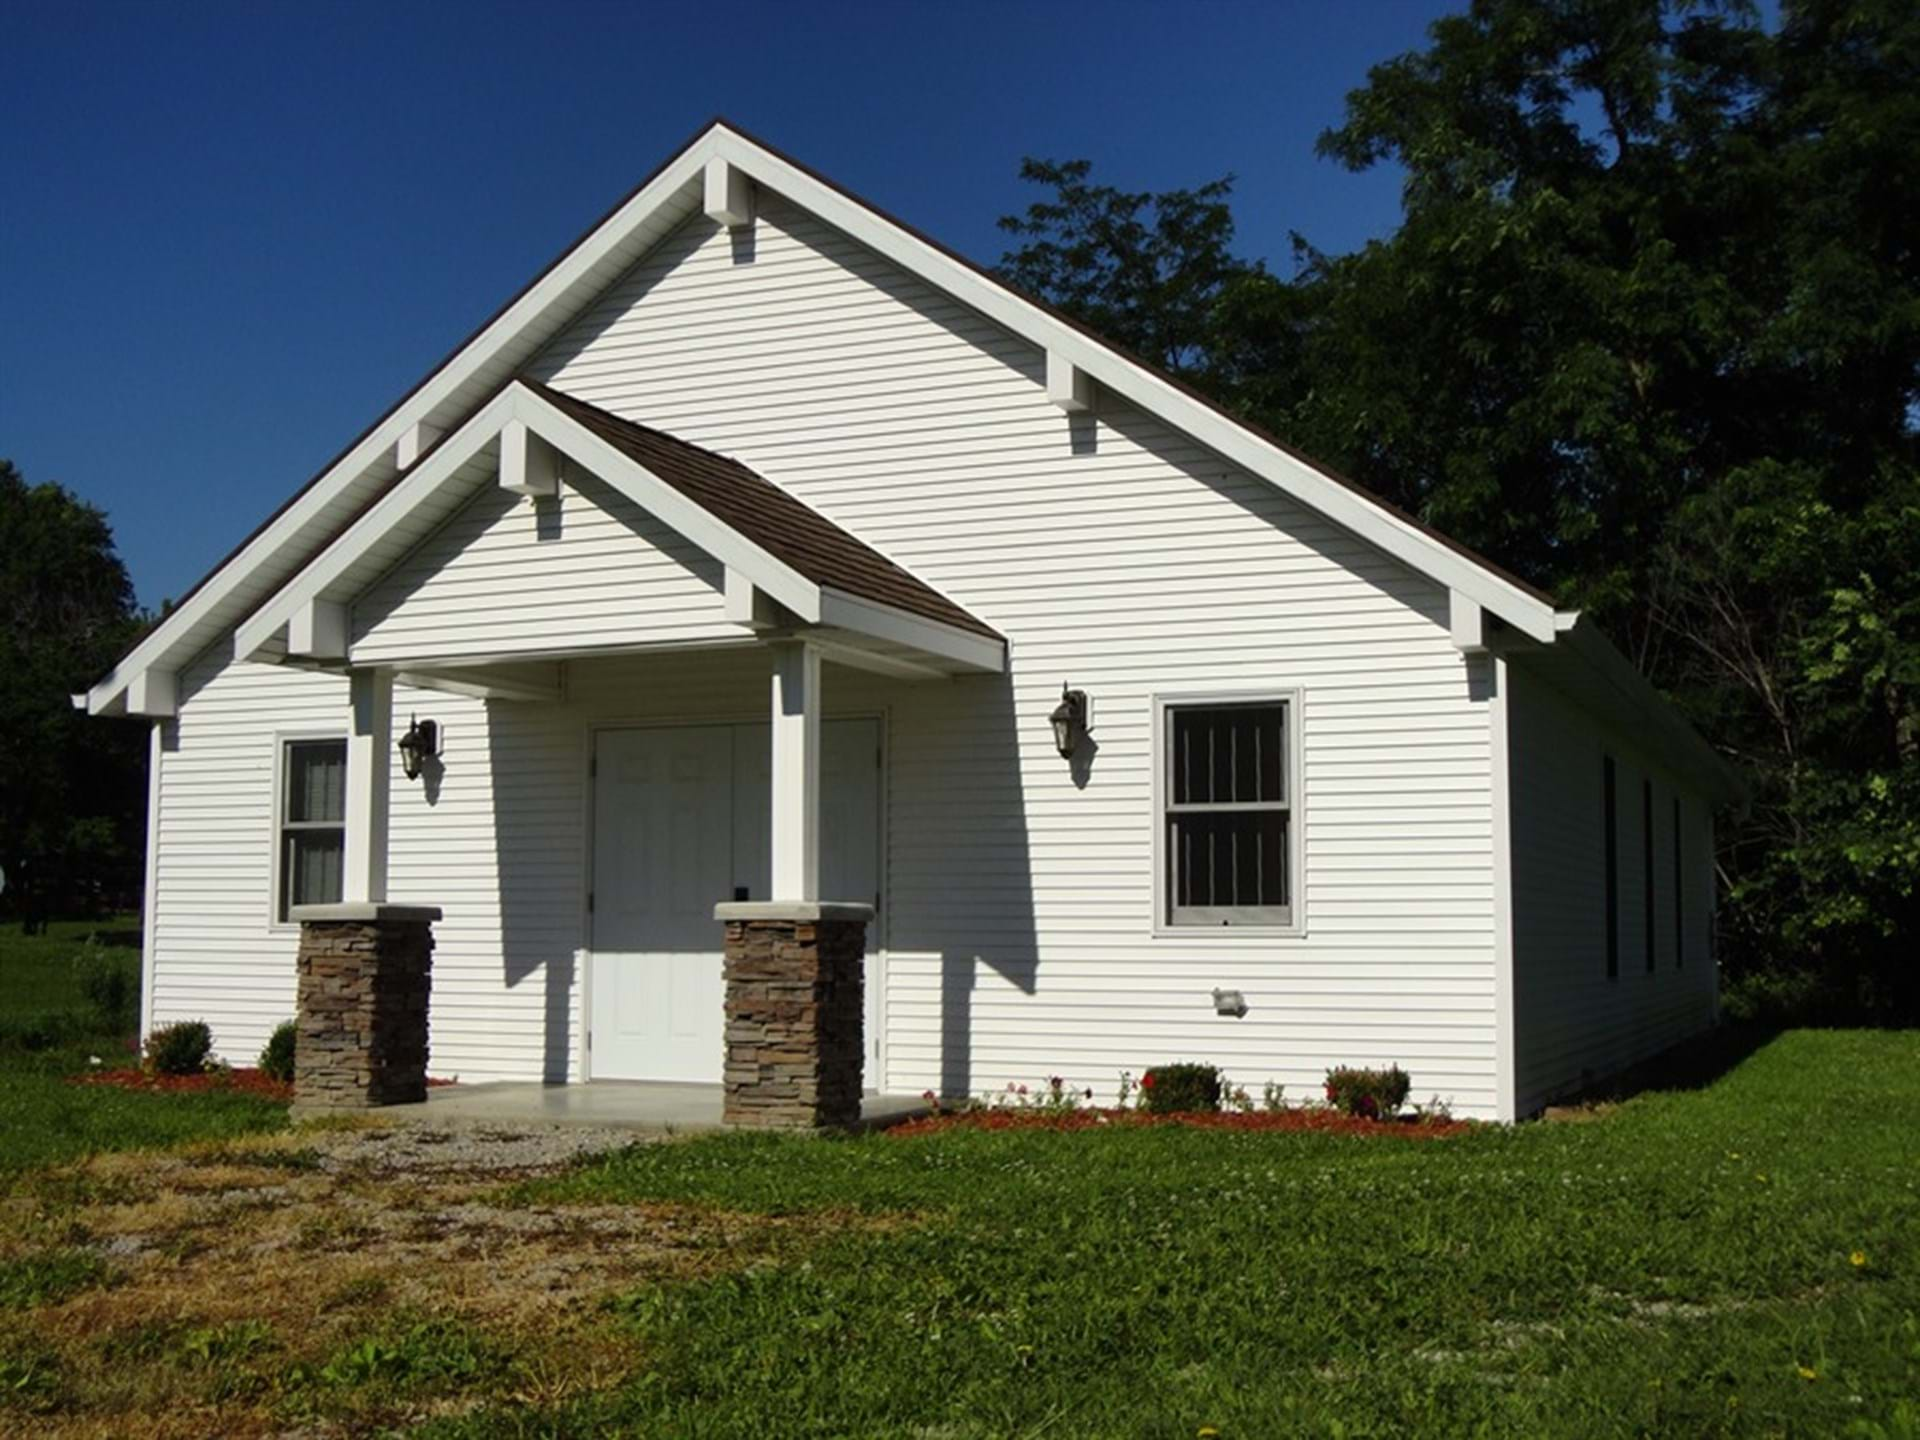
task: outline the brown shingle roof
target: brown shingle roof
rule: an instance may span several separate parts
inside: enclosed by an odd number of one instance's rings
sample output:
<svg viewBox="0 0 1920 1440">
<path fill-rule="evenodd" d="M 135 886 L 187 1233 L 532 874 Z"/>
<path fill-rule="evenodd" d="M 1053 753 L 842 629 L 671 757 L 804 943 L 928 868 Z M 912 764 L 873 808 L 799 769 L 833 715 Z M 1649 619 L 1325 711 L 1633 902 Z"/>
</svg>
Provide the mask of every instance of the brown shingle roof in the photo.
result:
<svg viewBox="0 0 1920 1440">
<path fill-rule="evenodd" d="M 710 514 L 812 582 L 997 640 L 999 633 L 865 543 L 740 462 L 619 416 L 523 376 L 518 382 L 636 462 Z"/>
</svg>

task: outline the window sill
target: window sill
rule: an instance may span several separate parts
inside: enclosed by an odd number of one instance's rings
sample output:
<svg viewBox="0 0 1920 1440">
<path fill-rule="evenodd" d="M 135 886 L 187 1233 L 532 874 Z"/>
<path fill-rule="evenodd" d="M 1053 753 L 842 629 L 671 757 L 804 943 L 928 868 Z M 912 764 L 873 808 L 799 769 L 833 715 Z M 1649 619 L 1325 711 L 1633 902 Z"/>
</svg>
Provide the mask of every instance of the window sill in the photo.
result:
<svg viewBox="0 0 1920 1440">
<path fill-rule="evenodd" d="M 1304 939 L 1308 931 L 1303 923 L 1281 926 L 1257 925 L 1156 925 L 1151 932 L 1151 939 L 1160 940 L 1204 941 Z"/>
</svg>

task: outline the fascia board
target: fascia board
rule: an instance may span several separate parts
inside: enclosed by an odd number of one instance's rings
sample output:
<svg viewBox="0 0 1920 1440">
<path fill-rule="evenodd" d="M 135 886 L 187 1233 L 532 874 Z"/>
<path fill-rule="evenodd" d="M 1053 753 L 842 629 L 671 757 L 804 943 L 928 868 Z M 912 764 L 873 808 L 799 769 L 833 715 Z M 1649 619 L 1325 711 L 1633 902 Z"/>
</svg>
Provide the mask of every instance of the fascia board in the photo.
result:
<svg viewBox="0 0 1920 1440">
<path fill-rule="evenodd" d="M 829 587 L 823 587 L 820 624 L 902 644 L 947 659 L 974 670 L 997 674 L 1006 668 L 1006 647 L 1004 642 Z"/>
<path fill-rule="evenodd" d="M 423 502 L 493 439 L 513 412 L 513 395 L 506 390 L 473 416 L 311 562 L 303 568 L 236 630 L 235 656 L 247 658 L 273 637 L 301 605 L 323 598 L 343 598 L 326 594 L 390 529 Z"/>
<path fill-rule="evenodd" d="M 620 243 L 690 182 L 701 177 L 719 132 L 711 129 L 693 142 L 571 251 L 431 375 L 162 622 L 88 692 L 89 710 L 101 714 L 123 693 L 134 674 L 155 665 L 185 661 L 201 644 L 190 639 L 194 629 L 231 596 L 237 585 L 290 542 L 339 498 L 339 493 L 392 451 L 403 435 L 453 395 Z"/>
<path fill-rule="evenodd" d="M 1551 644 L 1555 634 L 1552 607 L 1238 424 L 1007 289 L 994 284 L 950 256 L 733 131 L 718 127 L 713 133 L 716 152 L 765 185 L 819 216 L 870 248 L 1034 344 L 1080 368 L 1106 388 L 1191 435 L 1235 465 L 1267 481 L 1422 574 L 1469 597 L 1533 640 Z"/>
</svg>

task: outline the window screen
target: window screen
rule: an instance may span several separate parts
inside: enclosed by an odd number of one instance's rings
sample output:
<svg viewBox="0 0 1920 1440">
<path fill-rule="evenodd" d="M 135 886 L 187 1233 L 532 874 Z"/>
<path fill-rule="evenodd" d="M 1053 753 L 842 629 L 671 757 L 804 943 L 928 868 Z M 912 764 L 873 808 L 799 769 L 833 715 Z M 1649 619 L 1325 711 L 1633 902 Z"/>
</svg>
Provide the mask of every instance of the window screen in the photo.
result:
<svg viewBox="0 0 1920 1440">
<path fill-rule="evenodd" d="M 1289 754 L 1289 706 L 1285 701 L 1244 704 L 1173 706 L 1166 711 L 1166 828 L 1168 921 L 1181 925 L 1289 924 L 1292 918 L 1290 849 L 1293 841 Z"/>
</svg>

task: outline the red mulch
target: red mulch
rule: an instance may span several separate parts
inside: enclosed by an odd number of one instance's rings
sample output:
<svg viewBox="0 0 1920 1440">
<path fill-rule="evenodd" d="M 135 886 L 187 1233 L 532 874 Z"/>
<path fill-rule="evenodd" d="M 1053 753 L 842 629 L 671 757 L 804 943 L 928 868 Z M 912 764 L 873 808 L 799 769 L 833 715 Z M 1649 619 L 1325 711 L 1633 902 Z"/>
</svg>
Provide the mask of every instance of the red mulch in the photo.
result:
<svg viewBox="0 0 1920 1440">
<path fill-rule="evenodd" d="M 291 1083 L 271 1079 L 258 1069 L 249 1067 L 187 1076 L 151 1074 L 138 1069 L 123 1069 L 92 1071 L 69 1077 L 70 1083 L 86 1085 L 105 1085 L 135 1091 L 170 1093 L 203 1093 L 213 1091 L 229 1091 L 281 1102 L 292 1102 L 295 1090 Z M 429 1077 L 426 1082 L 430 1088 L 458 1084 L 452 1079 Z"/>
<path fill-rule="evenodd" d="M 1420 1121 L 1412 1118 L 1382 1121 L 1349 1116 L 1331 1110 L 1295 1108 L 1269 1112 L 1198 1112 L 1155 1116 L 1141 1111 L 1083 1109 L 1056 1111 L 1010 1108 L 990 1108 L 944 1112 L 916 1119 L 888 1128 L 885 1134 L 897 1137 L 924 1135 L 952 1129 L 1007 1130 L 1021 1129 L 1080 1130 L 1112 1125 L 1135 1127 L 1166 1125 L 1253 1132 L 1308 1132 L 1421 1140 L 1448 1138 L 1471 1130 L 1473 1122 L 1456 1120 Z"/>
<path fill-rule="evenodd" d="M 215 1072 L 183 1076 L 153 1074 L 137 1069 L 99 1070 L 71 1076 L 71 1083 L 86 1085 L 103 1085 L 135 1091 L 170 1093 L 201 1093 L 215 1091 L 228 1091 L 289 1103 L 293 1098 L 293 1084 L 272 1079 L 256 1068 L 236 1068 L 229 1072 Z"/>
</svg>

